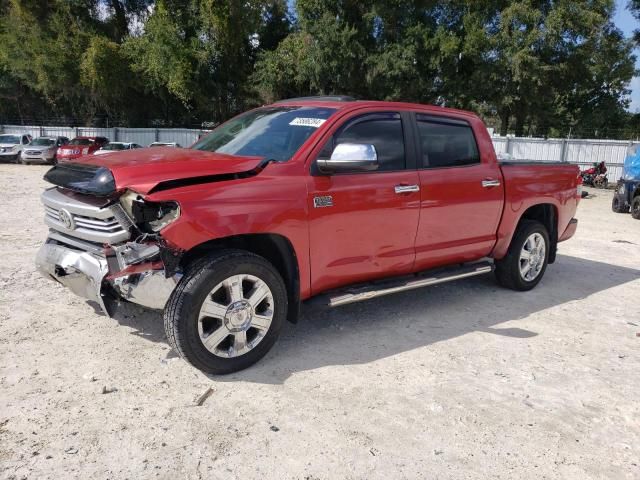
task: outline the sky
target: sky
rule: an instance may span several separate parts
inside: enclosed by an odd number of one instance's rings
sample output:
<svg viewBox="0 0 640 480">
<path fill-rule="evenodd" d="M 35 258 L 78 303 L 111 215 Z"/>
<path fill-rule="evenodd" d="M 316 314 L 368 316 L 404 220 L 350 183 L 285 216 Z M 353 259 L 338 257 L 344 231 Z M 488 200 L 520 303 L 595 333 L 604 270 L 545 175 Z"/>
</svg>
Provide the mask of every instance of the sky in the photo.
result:
<svg viewBox="0 0 640 480">
<path fill-rule="evenodd" d="M 626 37 L 631 37 L 635 29 L 640 29 L 640 25 L 637 21 L 626 8 L 627 0 L 616 0 L 616 13 L 614 17 L 614 21 L 618 28 L 622 30 Z M 631 104 L 629 108 L 630 111 L 635 112 L 640 111 L 640 77 L 635 77 L 630 84 L 631 94 Z M 636 68 L 640 70 L 640 49 L 636 49 L 635 53 L 638 57 L 636 64 Z"/>
</svg>

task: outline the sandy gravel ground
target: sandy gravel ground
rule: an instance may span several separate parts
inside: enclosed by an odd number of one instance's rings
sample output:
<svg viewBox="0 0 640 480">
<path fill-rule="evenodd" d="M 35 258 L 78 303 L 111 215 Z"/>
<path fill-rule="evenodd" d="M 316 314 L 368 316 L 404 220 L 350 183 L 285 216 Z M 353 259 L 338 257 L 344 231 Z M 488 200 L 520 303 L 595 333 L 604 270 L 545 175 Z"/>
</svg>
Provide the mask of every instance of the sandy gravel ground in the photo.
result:
<svg viewBox="0 0 640 480">
<path fill-rule="evenodd" d="M 610 192 L 597 192 L 597 197 L 583 201 L 579 210 L 580 226 L 576 238 L 561 245 L 559 257 L 537 289 L 527 294 L 498 289 L 490 275 L 326 311 L 305 308 L 300 324 L 288 326 L 272 353 L 251 369 L 228 377 L 209 378 L 177 358 L 166 344 L 160 315 L 131 306 L 112 319 L 96 314 L 89 304 L 35 273 L 32 259 L 45 235 L 38 195 L 45 185 L 42 166 L 0 165 L 0 478 L 187 479 L 272 478 L 276 479 L 469 478 L 640 479 L 640 331 L 640 221 L 610 211 Z M 201 407 L 193 402 L 211 387 L 213 392 Z"/>
</svg>

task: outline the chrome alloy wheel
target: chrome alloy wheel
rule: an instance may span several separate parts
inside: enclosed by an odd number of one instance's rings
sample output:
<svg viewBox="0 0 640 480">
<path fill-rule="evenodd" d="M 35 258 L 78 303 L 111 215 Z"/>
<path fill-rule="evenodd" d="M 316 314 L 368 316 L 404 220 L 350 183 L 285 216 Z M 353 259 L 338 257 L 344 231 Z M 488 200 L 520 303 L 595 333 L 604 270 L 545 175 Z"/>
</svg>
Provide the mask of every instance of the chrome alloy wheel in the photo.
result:
<svg viewBox="0 0 640 480">
<path fill-rule="evenodd" d="M 546 247 L 544 237 L 539 233 L 533 233 L 526 240 L 522 248 L 519 259 L 519 268 L 521 277 L 526 281 L 530 282 L 537 278 L 541 271 L 545 263 Z"/>
<path fill-rule="evenodd" d="M 264 281 L 255 276 L 239 274 L 229 277 L 214 287 L 207 296 L 201 307 L 198 320 L 198 328 L 200 339 L 207 350 L 217 356 L 227 358 L 240 356 L 248 352 L 258 345 L 267 333 L 273 320 L 274 310 L 274 302 L 272 292 Z"/>
</svg>

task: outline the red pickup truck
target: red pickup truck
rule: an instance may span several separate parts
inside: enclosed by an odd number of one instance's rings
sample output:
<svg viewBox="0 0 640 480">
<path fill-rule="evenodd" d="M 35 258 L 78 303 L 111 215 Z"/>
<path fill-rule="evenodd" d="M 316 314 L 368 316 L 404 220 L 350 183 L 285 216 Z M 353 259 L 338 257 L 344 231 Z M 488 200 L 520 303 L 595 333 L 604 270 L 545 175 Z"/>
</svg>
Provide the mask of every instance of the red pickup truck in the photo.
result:
<svg viewBox="0 0 640 480">
<path fill-rule="evenodd" d="M 492 272 L 502 286 L 523 291 L 533 288 L 556 257 L 557 243 L 574 235 L 581 186 L 578 167 L 562 163 L 498 162 L 485 125 L 474 113 L 414 104 L 315 97 L 283 101 L 244 113 L 222 125 L 188 149 L 163 148 L 128 151 L 54 166 L 44 177 L 55 186 L 42 193 L 50 234 L 36 257 L 40 271 L 97 304 L 109 315 L 122 300 L 162 310 L 168 340 L 180 355 L 202 371 L 218 374 L 242 370 L 262 358 L 273 345 L 285 320 L 296 321 L 301 301 L 312 299 L 332 307 L 405 290 Z"/>
<path fill-rule="evenodd" d="M 62 162 L 76 159 L 84 155 L 94 154 L 98 150 L 105 145 L 109 143 L 108 139 L 104 137 L 88 137 L 80 136 L 74 138 L 66 144 L 59 147 L 56 154 L 57 160 Z"/>
</svg>

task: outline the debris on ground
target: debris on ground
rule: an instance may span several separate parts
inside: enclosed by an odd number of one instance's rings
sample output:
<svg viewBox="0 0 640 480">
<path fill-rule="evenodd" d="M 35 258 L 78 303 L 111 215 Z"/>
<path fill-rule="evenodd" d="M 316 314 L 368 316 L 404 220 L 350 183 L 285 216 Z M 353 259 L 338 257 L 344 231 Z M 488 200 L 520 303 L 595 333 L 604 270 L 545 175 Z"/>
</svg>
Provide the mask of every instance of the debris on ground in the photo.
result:
<svg viewBox="0 0 640 480">
<path fill-rule="evenodd" d="M 196 399 L 195 404 L 197 406 L 202 406 L 207 399 L 214 393 L 214 389 L 210 386 L 205 392 Z"/>
</svg>

